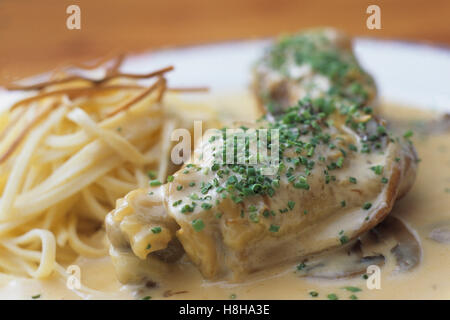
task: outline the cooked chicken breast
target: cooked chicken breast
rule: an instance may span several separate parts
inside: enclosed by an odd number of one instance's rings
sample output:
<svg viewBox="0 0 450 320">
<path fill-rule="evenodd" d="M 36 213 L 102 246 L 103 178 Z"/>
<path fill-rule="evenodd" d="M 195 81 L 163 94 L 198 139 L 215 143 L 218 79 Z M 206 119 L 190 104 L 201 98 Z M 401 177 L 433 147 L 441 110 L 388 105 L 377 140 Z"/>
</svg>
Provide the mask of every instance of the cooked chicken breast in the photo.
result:
<svg viewBox="0 0 450 320">
<path fill-rule="evenodd" d="M 383 220 L 391 210 L 396 199 L 407 192 L 414 180 L 417 161 L 412 144 L 407 138 L 396 138 L 391 135 L 384 120 L 375 115 L 368 104 L 373 98 L 375 91 L 371 78 L 358 67 L 346 39 L 329 36 L 335 32 L 328 30 L 322 32 L 315 31 L 283 39 L 283 43 L 296 43 L 293 48 L 283 53 L 286 59 L 301 54 L 300 68 L 307 59 L 314 61 L 310 66 L 313 76 L 325 76 L 322 70 L 338 69 L 338 75 L 328 77 L 328 89 L 317 92 L 317 86 L 301 81 L 292 81 L 289 75 L 279 80 L 287 85 L 286 97 L 269 94 L 271 100 L 263 102 L 270 112 L 268 116 L 253 124 L 235 124 L 234 131 L 225 129 L 207 132 L 190 162 L 186 164 L 163 185 L 153 181 L 151 188 L 133 191 L 117 202 L 117 208 L 108 215 L 106 221 L 108 235 L 111 242 L 111 254 L 121 282 L 137 281 L 145 277 L 155 279 L 159 274 L 170 272 L 182 257 L 194 263 L 206 279 L 223 279 L 240 280 L 246 275 L 268 267 L 301 260 L 307 256 L 338 247 L 357 237 Z M 257 71 L 255 82 L 260 83 L 258 95 L 266 95 L 270 71 Z M 273 52 L 280 44 L 276 44 L 268 52 Z"/>
</svg>

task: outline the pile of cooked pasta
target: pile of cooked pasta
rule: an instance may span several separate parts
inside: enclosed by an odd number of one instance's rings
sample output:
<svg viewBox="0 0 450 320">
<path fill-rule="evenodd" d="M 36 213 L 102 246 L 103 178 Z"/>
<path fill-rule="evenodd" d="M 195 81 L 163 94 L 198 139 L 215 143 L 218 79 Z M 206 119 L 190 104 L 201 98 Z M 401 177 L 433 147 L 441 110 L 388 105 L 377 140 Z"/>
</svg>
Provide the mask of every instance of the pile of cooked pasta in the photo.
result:
<svg viewBox="0 0 450 320">
<path fill-rule="evenodd" d="M 164 180 L 171 169 L 170 156 L 170 133 L 179 125 L 176 118 L 166 112 L 162 102 L 165 93 L 172 90 L 166 86 L 165 72 L 171 71 L 172 67 L 141 75 L 122 73 L 118 71 L 120 62 L 104 70 L 104 77 L 94 79 L 74 74 L 59 74 L 49 81 L 28 86 L 18 86 L 11 89 L 35 93 L 17 102 L 0 115 L 0 273 L 36 278 L 44 278 L 55 272 L 65 274 L 64 266 L 80 256 L 99 257 L 107 254 L 107 240 L 104 236 L 103 223 L 105 216 L 115 205 L 116 200 L 135 188 L 147 186 L 150 179 Z M 154 79 L 149 86 L 138 85 L 141 78 Z"/>
</svg>

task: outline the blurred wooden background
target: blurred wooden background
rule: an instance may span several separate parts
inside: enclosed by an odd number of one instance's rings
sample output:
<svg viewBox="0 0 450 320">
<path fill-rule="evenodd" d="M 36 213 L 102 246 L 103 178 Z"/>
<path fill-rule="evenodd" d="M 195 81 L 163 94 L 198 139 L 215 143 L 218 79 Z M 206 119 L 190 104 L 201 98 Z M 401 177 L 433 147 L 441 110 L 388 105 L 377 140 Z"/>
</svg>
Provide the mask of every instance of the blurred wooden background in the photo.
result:
<svg viewBox="0 0 450 320">
<path fill-rule="evenodd" d="M 383 1 L 345 0 L 157 0 L 0 0 L 0 84 L 67 64 L 123 52 L 134 52 L 155 48 L 270 36 L 283 32 L 295 31 L 302 28 L 327 25 L 337 27 L 353 35 L 419 41 L 450 45 L 450 0 L 387 0 Z M 382 30 L 368 30 L 366 26 L 366 9 L 372 3 L 381 7 Z M 81 30 L 67 30 L 66 25 L 66 7 L 75 3 L 81 7 Z"/>
</svg>

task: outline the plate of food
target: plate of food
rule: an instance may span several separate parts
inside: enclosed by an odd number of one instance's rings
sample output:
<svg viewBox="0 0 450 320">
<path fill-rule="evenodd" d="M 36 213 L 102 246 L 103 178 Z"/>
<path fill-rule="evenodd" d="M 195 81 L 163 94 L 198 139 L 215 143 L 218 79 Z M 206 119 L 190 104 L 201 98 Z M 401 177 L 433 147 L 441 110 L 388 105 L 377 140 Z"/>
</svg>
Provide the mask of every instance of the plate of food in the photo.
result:
<svg viewBox="0 0 450 320">
<path fill-rule="evenodd" d="M 2 109 L 0 120 L 0 298 L 14 299 L 423 299 L 450 299 L 450 281 L 447 275 L 450 264 L 450 107 L 450 52 L 446 49 L 410 43 L 352 38 L 332 28 L 306 30 L 272 39 L 251 40 L 154 51 L 60 69 L 13 84 L 0 90 Z"/>
</svg>

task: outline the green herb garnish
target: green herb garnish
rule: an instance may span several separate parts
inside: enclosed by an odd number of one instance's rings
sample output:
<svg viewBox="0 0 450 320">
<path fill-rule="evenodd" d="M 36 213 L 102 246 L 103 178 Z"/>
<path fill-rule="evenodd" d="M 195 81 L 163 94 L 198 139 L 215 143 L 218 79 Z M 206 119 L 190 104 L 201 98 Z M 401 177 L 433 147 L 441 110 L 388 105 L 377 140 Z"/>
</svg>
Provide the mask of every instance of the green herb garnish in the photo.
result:
<svg viewBox="0 0 450 320">
<path fill-rule="evenodd" d="M 151 180 L 149 184 L 154 187 L 162 185 L 162 183 L 158 180 Z"/>
<path fill-rule="evenodd" d="M 156 234 L 161 232 L 162 230 L 163 229 L 159 226 L 155 227 L 154 227 L 151 229 L 152 233 Z"/>
<path fill-rule="evenodd" d="M 280 228 L 280 226 L 271 224 L 269 228 L 269 231 L 272 232 L 278 232 Z"/>
<path fill-rule="evenodd" d="M 196 219 L 192 221 L 192 225 L 194 230 L 198 232 L 204 229 L 205 225 L 203 221 L 200 219 Z"/>
<path fill-rule="evenodd" d="M 330 300 L 337 300 L 339 299 L 337 295 L 333 293 L 331 293 L 327 295 L 327 298 Z"/>
<path fill-rule="evenodd" d="M 365 210 L 369 210 L 372 206 L 373 205 L 369 202 L 367 202 L 363 205 L 363 209 Z"/>
</svg>

